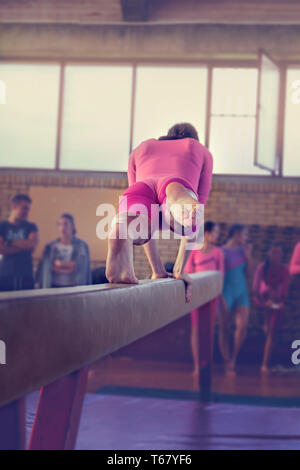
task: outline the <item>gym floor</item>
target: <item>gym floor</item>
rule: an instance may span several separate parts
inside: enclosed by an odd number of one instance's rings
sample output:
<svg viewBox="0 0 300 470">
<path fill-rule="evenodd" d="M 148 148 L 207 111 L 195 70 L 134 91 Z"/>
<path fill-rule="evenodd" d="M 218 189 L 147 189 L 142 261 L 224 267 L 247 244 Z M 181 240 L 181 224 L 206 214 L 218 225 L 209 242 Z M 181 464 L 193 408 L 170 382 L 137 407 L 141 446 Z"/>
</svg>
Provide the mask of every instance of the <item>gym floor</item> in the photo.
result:
<svg viewBox="0 0 300 470">
<path fill-rule="evenodd" d="M 143 388 L 192 391 L 198 391 L 197 379 L 193 377 L 191 364 L 180 362 L 170 362 L 133 359 L 129 357 L 115 357 L 109 356 L 104 359 L 95 363 L 90 374 L 88 391 L 92 392 L 102 387 L 107 386 L 139 387 Z M 240 396 L 265 397 L 281 398 L 286 397 L 300 398 L 300 370 L 294 367 L 295 373 L 288 372 L 289 369 L 283 369 L 266 376 L 260 376 L 258 367 L 250 366 L 241 366 L 237 368 L 237 375 L 233 377 L 224 376 L 223 366 L 215 366 L 213 370 L 212 383 L 212 392 L 220 394 L 227 394 Z"/>
<path fill-rule="evenodd" d="M 215 367 L 213 373 L 213 400 L 208 403 L 201 403 L 197 398 L 197 384 L 189 364 L 181 363 L 130 359 L 126 357 L 108 357 L 94 364 L 90 374 L 88 392 L 85 396 L 76 449 L 95 450 L 151 450 L 155 449 L 222 450 L 300 450 L 300 441 L 299 372 L 291 373 L 287 371 L 261 378 L 256 367 L 239 367 L 235 378 L 225 377 L 221 367 Z M 38 391 L 26 397 L 26 427 L 28 440 L 32 426 L 38 398 Z"/>
</svg>

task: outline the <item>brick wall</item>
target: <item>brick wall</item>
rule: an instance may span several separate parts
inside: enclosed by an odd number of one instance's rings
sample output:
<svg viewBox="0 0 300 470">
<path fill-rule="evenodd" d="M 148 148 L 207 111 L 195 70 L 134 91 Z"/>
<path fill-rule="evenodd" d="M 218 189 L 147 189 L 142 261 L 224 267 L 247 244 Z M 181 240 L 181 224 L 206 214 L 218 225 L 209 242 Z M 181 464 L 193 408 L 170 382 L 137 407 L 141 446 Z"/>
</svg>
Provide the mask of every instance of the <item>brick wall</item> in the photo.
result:
<svg viewBox="0 0 300 470">
<path fill-rule="evenodd" d="M 296 228 L 300 227 L 299 209 L 300 205 L 300 188 L 299 179 L 288 178 L 282 179 L 263 177 L 245 177 L 223 176 L 214 176 L 211 193 L 205 211 L 206 220 L 210 219 L 222 224 L 229 224 L 237 222 L 256 227 L 290 227 L 286 232 L 282 231 L 289 255 L 292 249 L 291 240 L 287 234 L 291 232 L 296 233 Z M 31 186 L 45 187 L 50 186 L 58 187 L 115 188 L 125 189 L 127 185 L 127 178 L 125 174 L 118 174 L 117 178 L 114 174 L 86 174 L 79 172 L 68 172 L 18 171 L 14 172 L 1 170 L 0 175 L 0 220 L 7 217 L 9 210 L 9 203 L 12 196 L 18 192 L 29 194 Z M 159 248 L 163 261 L 174 260 L 178 247 L 178 240 L 159 240 Z M 142 247 L 135 247 L 134 252 L 137 273 L 139 277 L 147 277 L 150 273 Z M 263 255 L 263 251 L 257 251 L 258 258 Z M 253 242 L 255 250 L 257 241 L 254 236 Z M 263 236 L 267 236 L 265 231 Z"/>
</svg>

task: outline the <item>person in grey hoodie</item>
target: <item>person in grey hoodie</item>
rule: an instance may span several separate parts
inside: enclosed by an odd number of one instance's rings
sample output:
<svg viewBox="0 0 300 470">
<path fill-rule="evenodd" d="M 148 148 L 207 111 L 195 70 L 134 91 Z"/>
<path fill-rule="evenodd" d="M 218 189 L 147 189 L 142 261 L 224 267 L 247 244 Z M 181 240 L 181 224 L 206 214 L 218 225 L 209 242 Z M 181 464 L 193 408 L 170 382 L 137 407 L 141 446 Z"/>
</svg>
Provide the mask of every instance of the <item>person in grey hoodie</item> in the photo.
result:
<svg viewBox="0 0 300 470">
<path fill-rule="evenodd" d="M 74 217 L 71 214 L 65 213 L 60 216 L 58 223 L 58 228 L 60 236 L 46 245 L 37 272 L 37 284 L 39 288 L 66 287 L 91 284 L 92 280 L 91 275 L 89 249 L 87 243 L 83 240 L 75 236 L 76 232 Z"/>
</svg>

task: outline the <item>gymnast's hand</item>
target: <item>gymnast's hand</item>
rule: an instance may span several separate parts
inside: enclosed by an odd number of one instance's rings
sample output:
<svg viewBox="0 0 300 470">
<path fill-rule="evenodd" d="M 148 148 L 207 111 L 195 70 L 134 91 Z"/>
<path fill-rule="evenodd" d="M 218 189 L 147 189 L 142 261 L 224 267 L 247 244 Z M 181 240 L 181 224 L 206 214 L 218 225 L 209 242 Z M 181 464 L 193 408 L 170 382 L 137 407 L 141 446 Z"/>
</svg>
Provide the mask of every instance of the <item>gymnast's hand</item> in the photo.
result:
<svg viewBox="0 0 300 470">
<path fill-rule="evenodd" d="M 192 278 L 186 273 L 175 272 L 177 271 L 173 272 L 173 277 L 178 280 L 183 280 L 185 285 L 185 295 L 186 303 L 189 303 L 191 299 L 192 289 Z"/>
</svg>

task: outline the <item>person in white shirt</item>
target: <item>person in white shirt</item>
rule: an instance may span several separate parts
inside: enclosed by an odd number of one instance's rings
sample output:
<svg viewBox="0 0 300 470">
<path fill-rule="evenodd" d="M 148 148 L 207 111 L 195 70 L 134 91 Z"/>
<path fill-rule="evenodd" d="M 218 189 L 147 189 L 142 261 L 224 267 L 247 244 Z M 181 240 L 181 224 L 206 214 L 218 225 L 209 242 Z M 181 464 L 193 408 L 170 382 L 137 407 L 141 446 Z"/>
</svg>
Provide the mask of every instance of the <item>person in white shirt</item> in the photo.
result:
<svg viewBox="0 0 300 470">
<path fill-rule="evenodd" d="M 86 242 L 75 236 L 76 230 L 74 218 L 71 214 L 65 213 L 60 216 L 58 222 L 59 238 L 47 244 L 45 248 L 41 262 L 39 266 L 37 276 L 39 287 L 67 287 L 79 285 L 91 284 L 90 258 L 88 246 Z"/>
</svg>

